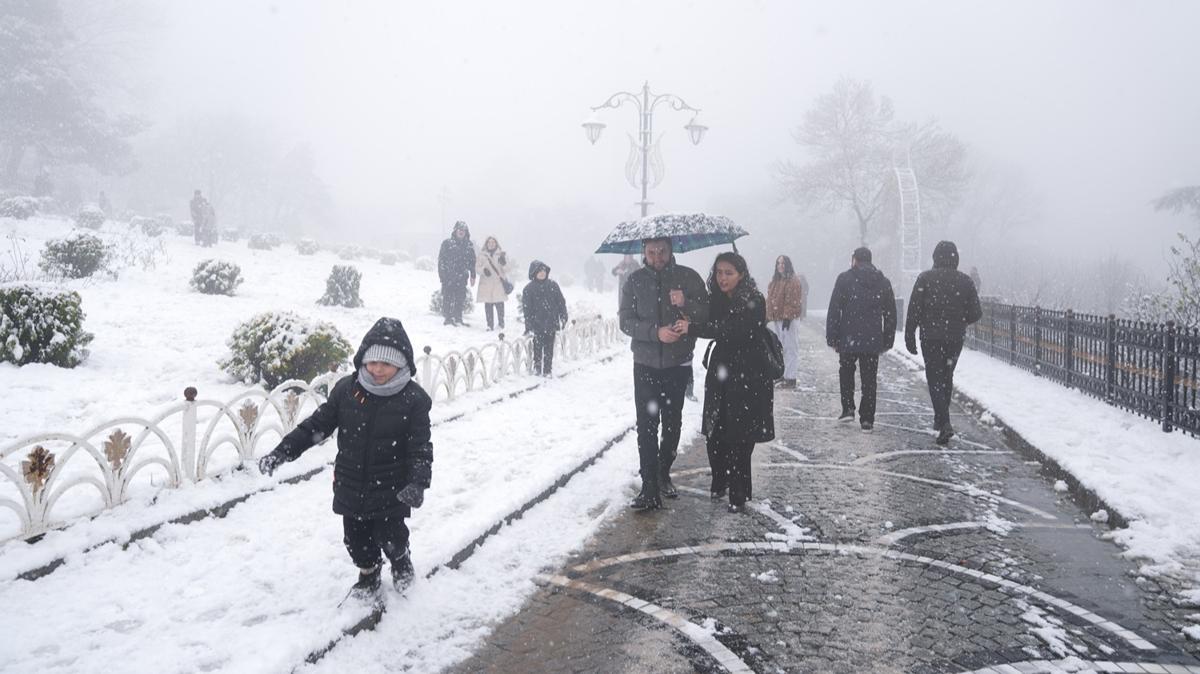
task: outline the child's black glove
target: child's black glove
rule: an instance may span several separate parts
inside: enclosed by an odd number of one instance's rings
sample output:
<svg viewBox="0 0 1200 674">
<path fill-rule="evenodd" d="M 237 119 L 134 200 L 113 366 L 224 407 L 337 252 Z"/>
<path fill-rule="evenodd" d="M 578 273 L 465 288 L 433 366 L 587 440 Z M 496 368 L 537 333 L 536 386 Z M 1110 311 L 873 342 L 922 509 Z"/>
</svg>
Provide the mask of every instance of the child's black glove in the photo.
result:
<svg viewBox="0 0 1200 674">
<path fill-rule="evenodd" d="M 283 456 L 272 452 L 262 457 L 258 463 L 258 468 L 263 475 L 270 476 L 279 466 L 285 462 Z"/>
<path fill-rule="evenodd" d="M 396 496 L 399 501 L 412 508 L 419 508 L 423 503 L 423 496 L 424 488 L 414 483 L 410 483 L 403 488 Z"/>
</svg>

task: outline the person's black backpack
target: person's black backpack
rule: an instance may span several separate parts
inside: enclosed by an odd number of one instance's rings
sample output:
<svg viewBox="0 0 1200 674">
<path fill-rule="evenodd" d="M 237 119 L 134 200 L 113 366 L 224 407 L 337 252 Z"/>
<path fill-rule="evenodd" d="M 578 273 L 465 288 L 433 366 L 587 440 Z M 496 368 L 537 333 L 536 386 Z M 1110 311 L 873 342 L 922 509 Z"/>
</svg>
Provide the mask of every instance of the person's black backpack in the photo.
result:
<svg viewBox="0 0 1200 674">
<path fill-rule="evenodd" d="M 784 363 L 783 346 L 778 336 L 764 325 L 757 330 L 758 334 L 756 338 L 760 351 L 765 375 L 773 381 L 782 378 L 785 370 Z"/>
</svg>

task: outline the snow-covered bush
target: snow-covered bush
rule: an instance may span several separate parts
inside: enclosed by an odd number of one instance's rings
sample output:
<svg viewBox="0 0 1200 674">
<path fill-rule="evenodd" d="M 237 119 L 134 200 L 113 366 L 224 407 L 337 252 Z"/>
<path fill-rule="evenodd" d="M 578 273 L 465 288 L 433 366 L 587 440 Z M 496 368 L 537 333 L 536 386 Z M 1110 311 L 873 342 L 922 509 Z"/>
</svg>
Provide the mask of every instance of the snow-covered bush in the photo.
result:
<svg viewBox="0 0 1200 674">
<path fill-rule="evenodd" d="M 191 237 L 195 235 L 195 228 L 194 223 L 187 221 L 181 221 L 181 222 L 174 224 L 173 227 L 178 235 L 183 236 Z"/>
<path fill-rule="evenodd" d="M 274 238 L 268 234 L 260 232 L 256 232 L 249 237 L 248 242 L 248 247 L 252 249 L 263 250 L 271 250 L 278 244 L 274 242 Z"/>
<path fill-rule="evenodd" d="M 39 209 L 39 203 L 37 198 L 26 196 L 15 196 L 0 201 L 0 217 L 8 217 L 23 220 L 27 219 L 37 213 Z"/>
<path fill-rule="evenodd" d="M 421 271 L 432 271 L 435 267 L 433 259 L 428 256 L 419 256 L 414 263 L 414 268 Z"/>
<path fill-rule="evenodd" d="M 150 237 L 156 237 L 161 235 L 164 231 L 164 226 L 158 219 L 141 216 L 133 216 L 129 221 L 130 229 L 138 230 Z"/>
<path fill-rule="evenodd" d="M 103 268 L 111 252 L 111 247 L 97 236 L 86 232 L 77 231 L 61 239 L 53 239 L 48 241 L 42 253 L 39 267 L 45 272 L 71 278 L 85 278 Z"/>
<path fill-rule="evenodd" d="M 100 229 L 103 225 L 107 217 L 103 210 L 94 204 L 88 204 L 81 207 L 75 216 L 75 221 L 78 226 L 94 230 Z"/>
<path fill-rule="evenodd" d="M 379 259 L 382 265 L 392 266 L 396 264 L 398 257 L 395 252 L 388 251 L 380 252 Z"/>
<path fill-rule="evenodd" d="M 333 306 L 340 306 L 353 308 L 362 306 L 362 302 L 359 296 L 361 277 L 361 272 L 352 266 L 334 265 L 327 280 L 326 293 L 318 300 L 318 304 Z"/>
<path fill-rule="evenodd" d="M 84 313 L 81 307 L 81 296 L 76 292 L 59 289 L 51 285 L 34 283 L 10 283 L 0 285 L 0 360 L 21 365 L 29 363 L 46 363 L 64 367 L 75 367 L 88 356 L 86 345 L 93 339 L 93 335 L 83 330 Z"/>
<path fill-rule="evenodd" d="M 397 250 L 393 252 L 396 256 L 398 262 L 407 262 L 411 261 L 412 257 L 410 253 L 406 251 L 402 250 Z"/>
<path fill-rule="evenodd" d="M 363 251 L 361 247 L 357 245 L 351 244 L 342 247 L 338 253 L 338 258 L 345 260 L 356 260 L 362 257 Z"/>
<path fill-rule="evenodd" d="M 319 251 L 320 247 L 317 242 L 310 238 L 303 238 L 296 242 L 296 249 L 299 254 L 304 255 L 313 255 Z"/>
<path fill-rule="evenodd" d="M 436 314 L 441 314 L 443 309 L 442 294 L 440 288 L 432 293 L 430 304 L 430 312 Z M 474 305 L 474 298 L 471 289 L 466 288 L 463 309 L 463 314 L 469 314 L 473 311 Z M 518 295 L 518 307 L 520 306 Z"/>
<path fill-rule="evenodd" d="M 557 275 L 557 280 L 560 286 L 565 287 L 570 287 L 574 285 L 575 281 L 574 276 L 568 273 L 562 273 Z"/>
<path fill-rule="evenodd" d="M 240 267 L 234 263 L 215 259 L 209 259 L 201 262 L 195 267 L 190 285 L 194 289 L 204 294 L 218 294 L 232 296 L 238 287 L 244 280 L 241 276 Z"/>
<path fill-rule="evenodd" d="M 363 250 L 363 255 L 369 259 L 377 260 L 380 259 L 382 253 L 379 248 L 372 247 L 368 247 Z"/>
<path fill-rule="evenodd" d="M 108 260 L 104 267 L 115 275 L 119 270 L 136 267 L 145 270 L 156 269 L 159 263 L 168 257 L 165 242 L 155 235 L 134 229 L 127 229 L 105 235 L 105 240 L 109 251 Z M 150 226 L 152 232 L 154 227 L 162 226 L 155 220 Z"/>
<path fill-rule="evenodd" d="M 240 231 L 235 228 L 225 228 L 221 230 L 220 235 L 221 240 L 231 242 L 237 242 L 240 238 Z"/>
<path fill-rule="evenodd" d="M 240 381 L 247 383 L 263 382 L 270 389 L 289 379 L 309 380 L 346 361 L 351 352 L 351 346 L 332 323 L 309 320 L 292 312 L 266 312 L 255 316 L 237 327 L 228 342 L 231 352 L 229 357 L 219 362 L 220 367 Z"/>
</svg>

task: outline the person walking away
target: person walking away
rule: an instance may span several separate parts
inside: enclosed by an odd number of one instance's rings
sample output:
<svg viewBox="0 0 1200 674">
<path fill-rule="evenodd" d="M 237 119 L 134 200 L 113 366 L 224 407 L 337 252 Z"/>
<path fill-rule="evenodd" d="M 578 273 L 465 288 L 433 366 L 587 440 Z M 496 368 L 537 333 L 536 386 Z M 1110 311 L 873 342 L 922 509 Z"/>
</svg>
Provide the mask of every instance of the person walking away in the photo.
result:
<svg viewBox="0 0 1200 674">
<path fill-rule="evenodd" d="M 841 402 L 842 411 L 837 421 L 846 422 L 853 421 L 855 414 L 854 397 L 856 364 L 860 370 L 862 394 L 858 410 L 861 429 L 870 432 L 873 428 L 876 406 L 877 377 L 879 354 L 890 349 L 894 345 L 897 320 L 893 289 L 887 277 L 873 265 L 871 251 L 864 246 L 853 251 L 851 268 L 838 276 L 831 297 L 827 315 L 826 330 L 827 344 L 838 352 Z"/>
<path fill-rule="evenodd" d="M 974 285 L 977 294 L 981 293 L 982 287 L 981 285 L 982 281 L 977 267 L 972 266 L 970 270 L 969 276 Z"/>
<path fill-rule="evenodd" d="M 640 470 L 642 484 L 640 493 L 630 505 L 639 512 L 661 508 L 661 497 L 675 498 L 679 495 L 670 478 L 670 469 L 676 456 L 680 437 L 684 396 L 692 371 L 691 365 L 696 337 L 679 330 L 679 320 L 701 323 L 709 319 L 708 297 L 703 280 L 694 270 L 676 263 L 669 238 L 656 238 L 643 241 L 643 266 L 631 273 L 621 293 L 619 320 L 621 331 L 630 337 L 634 363 L 634 399 L 636 411 Z"/>
<path fill-rule="evenodd" d="M 584 267 L 587 287 L 591 290 L 597 292 L 603 292 L 604 278 L 604 265 L 594 256 L 590 256 L 586 262 Z"/>
<path fill-rule="evenodd" d="M 495 237 L 488 237 L 477 259 L 476 271 L 478 279 L 478 285 L 476 301 L 484 304 L 487 326 L 488 331 L 492 331 L 497 324 L 502 331 L 505 326 L 505 302 L 513 287 L 507 278 L 507 257 Z"/>
<path fill-rule="evenodd" d="M 343 517 L 344 544 L 359 572 L 350 594 L 364 600 L 377 596 L 380 588 L 381 553 L 389 560 L 394 587 L 402 593 L 414 579 L 406 520 L 414 508 L 419 508 L 431 483 L 432 451 L 430 418 L 431 398 L 412 377 L 416 374 L 411 343 L 400 320 L 386 317 L 378 320 L 365 336 L 354 357 L 355 373 L 342 378 L 333 387 L 326 401 L 282 439 L 258 464 L 261 473 L 271 475 L 280 465 L 298 458 L 310 447 L 337 432 L 337 450 L 333 479 L 333 512 Z"/>
<path fill-rule="evenodd" d="M 192 198 L 189 204 L 191 217 L 193 224 L 193 230 L 194 244 L 202 246 L 209 246 L 207 233 L 208 229 L 208 221 L 211 211 L 208 200 L 202 195 L 201 190 L 196 189 Z"/>
<path fill-rule="evenodd" d="M 621 295 L 630 275 L 641 266 L 637 262 L 632 255 L 624 255 L 622 261 L 611 270 L 611 274 L 617 278 L 618 292 L 618 303 L 620 306 L 620 299 Z"/>
<path fill-rule="evenodd" d="M 696 323 L 680 322 L 681 332 L 713 340 L 705 363 L 707 370 L 701 432 L 707 437 L 707 451 L 712 471 L 711 498 L 718 499 L 729 493 L 729 512 L 742 512 L 746 501 L 752 497 L 751 458 L 754 444 L 774 439 L 773 412 L 773 380 L 765 373 L 762 334 L 766 329 L 766 302 L 749 273 L 745 260 L 738 253 L 726 252 L 717 256 L 708 280 L 710 296 L 710 316 L 707 321 Z"/>
<path fill-rule="evenodd" d="M 797 327 L 794 322 L 799 320 L 803 311 L 803 293 L 801 284 L 795 273 L 790 257 L 781 254 L 776 260 L 774 275 L 768 287 L 766 311 L 766 319 L 771 330 L 779 337 L 784 349 L 784 373 L 780 385 L 784 388 L 795 388 L 798 370 L 799 350 L 799 341 Z"/>
<path fill-rule="evenodd" d="M 549 278 L 550 266 L 538 260 L 534 260 L 529 267 L 529 282 L 522 291 L 521 298 L 525 324 L 525 333 L 532 336 L 532 357 L 534 373 L 539 376 L 551 377 L 556 333 L 566 327 L 568 316 L 565 299 L 557 283 Z"/>
<path fill-rule="evenodd" d="M 797 274 L 802 290 L 801 295 L 801 313 L 800 318 L 802 319 L 807 316 L 809 289 L 809 283 L 803 274 Z"/>
<path fill-rule="evenodd" d="M 920 352 L 924 359 L 928 388 L 934 412 L 934 429 L 938 431 L 937 444 L 946 445 L 955 433 L 950 421 L 949 408 L 953 392 L 953 375 L 964 343 L 966 326 L 981 320 L 982 312 L 976 284 L 969 276 L 958 270 L 959 256 L 956 245 L 949 241 L 941 241 L 936 246 L 933 255 L 933 268 L 920 273 L 913 287 L 905 323 L 905 347 L 911 353 L 917 355 L 917 333 L 920 332 Z"/>
<path fill-rule="evenodd" d="M 457 221 L 452 230 L 450 237 L 443 241 L 439 252 L 438 269 L 442 293 L 442 307 L 445 325 L 465 325 L 462 316 L 465 307 L 468 282 L 473 286 L 476 280 L 476 255 L 470 237 L 470 232 L 465 222 Z"/>
</svg>

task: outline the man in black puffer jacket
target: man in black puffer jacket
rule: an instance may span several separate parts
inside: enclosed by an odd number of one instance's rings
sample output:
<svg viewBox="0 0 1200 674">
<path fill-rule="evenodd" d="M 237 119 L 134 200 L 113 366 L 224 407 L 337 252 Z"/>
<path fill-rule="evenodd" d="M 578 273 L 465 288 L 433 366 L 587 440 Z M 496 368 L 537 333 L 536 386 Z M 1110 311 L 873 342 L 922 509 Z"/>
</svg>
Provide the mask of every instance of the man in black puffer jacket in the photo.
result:
<svg viewBox="0 0 1200 674">
<path fill-rule="evenodd" d="M 826 319 L 827 344 L 838 352 L 842 412 L 838 421 L 848 422 L 854 420 L 854 380 L 856 364 L 861 368 L 862 397 L 858 411 L 862 430 L 872 431 L 876 407 L 877 376 L 879 355 L 894 345 L 897 319 L 893 289 L 887 277 L 873 265 L 871 251 L 862 246 L 852 253 L 851 268 L 838 276 L 831 298 Z"/>
<path fill-rule="evenodd" d="M 338 431 L 333 488 L 333 511 L 343 516 L 345 545 L 360 574 L 351 592 L 365 599 L 374 595 L 380 588 L 380 551 L 389 558 L 394 586 L 402 592 L 415 577 L 408 547 L 409 532 L 404 520 L 423 503 L 423 492 L 431 484 L 432 449 L 429 414 L 432 398 L 411 378 L 416 373 L 412 345 L 399 319 L 380 318 L 366 335 L 353 360 L 357 372 L 340 379 L 333 387 L 325 403 L 281 440 L 274 450 L 260 460 L 259 469 L 269 476 L 280 464 L 296 459 L 306 450 Z"/>
<path fill-rule="evenodd" d="M 438 259 L 438 270 L 442 293 L 442 309 L 445 325 L 464 325 L 462 316 L 466 305 L 466 297 L 468 281 L 473 286 L 476 280 L 476 255 L 467 224 L 462 221 L 457 221 L 452 230 L 451 236 L 442 242 Z"/>
<path fill-rule="evenodd" d="M 922 272 L 915 282 L 908 308 L 905 326 L 905 346 L 910 353 L 917 354 L 917 330 L 920 329 L 920 351 L 925 362 L 927 382 L 935 415 L 934 427 L 939 432 L 937 444 L 947 444 L 954 433 L 949 416 L 949 409 L 953 388 L 953 374 L 964 343 L 966 327 L 983 317 L 976 286 L 970 276 L 958 271 L 959 257 L 956 245 L 949 241 L 941 241 L 936 246 L 933 255 L 934 264 L 932 269 Z"/>
</svg>

